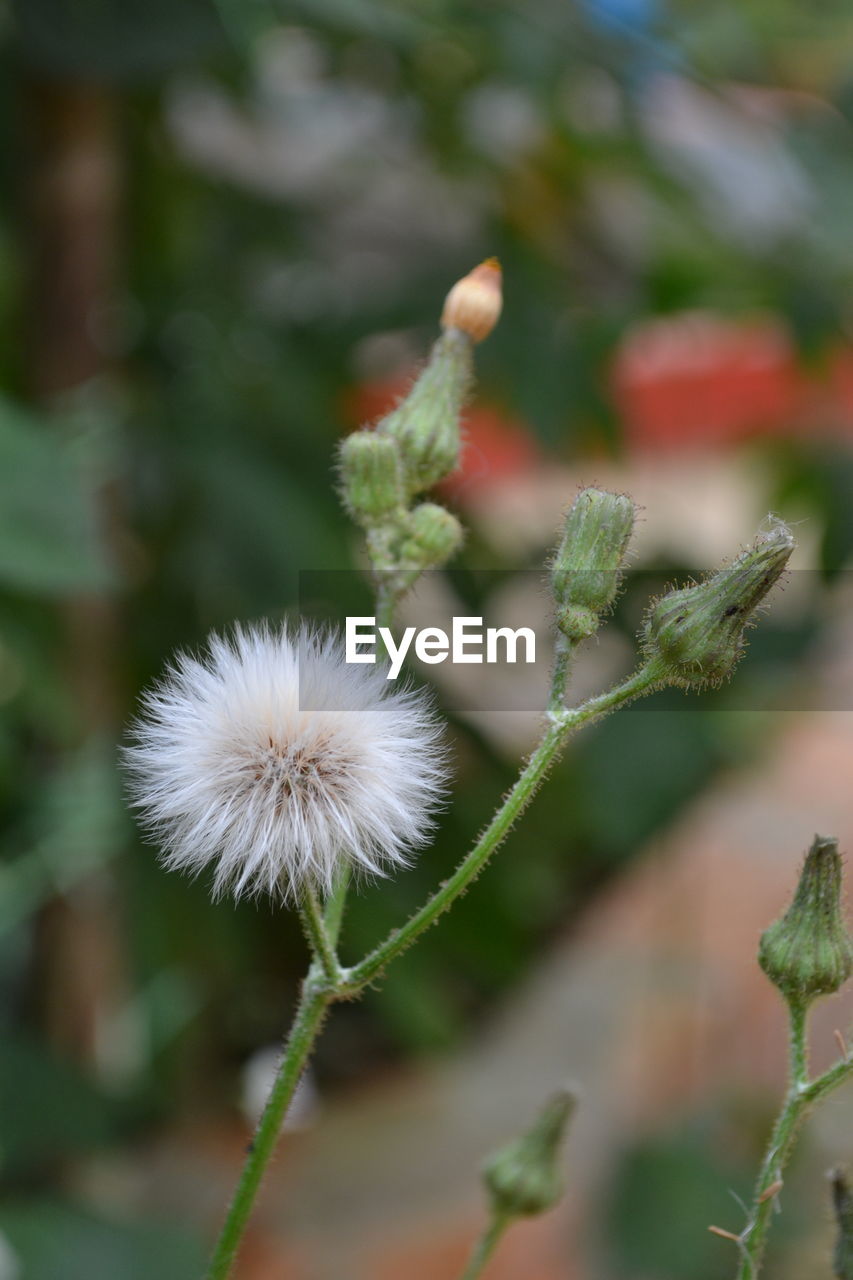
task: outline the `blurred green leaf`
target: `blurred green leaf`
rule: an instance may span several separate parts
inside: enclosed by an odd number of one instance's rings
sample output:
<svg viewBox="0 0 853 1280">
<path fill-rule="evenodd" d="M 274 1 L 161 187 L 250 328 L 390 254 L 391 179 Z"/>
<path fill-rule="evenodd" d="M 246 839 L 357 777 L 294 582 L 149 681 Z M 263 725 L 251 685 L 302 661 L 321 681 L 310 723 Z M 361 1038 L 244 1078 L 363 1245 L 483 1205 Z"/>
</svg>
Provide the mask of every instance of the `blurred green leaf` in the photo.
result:
<svg viewBox="0 0 853 1280">
<path fill-rule="evenodd" d="M 720 1257 L 726 1245 L 708 1234 L 708 1225 L 714 1222 L 738 1224 L 741 1211 L 731 1194 L 731 1188 L 748 1195 L 750 1172 L 748 1165 L 741 1169 L 719 1151 L 699 1126 L 691 1125 L 675 1134 L 654 1137 L 627 1150 L 609 1193 L 603 1225 L 611 1275 L 622 1277 L 644 1276 L 658 1280 L 715 1280 L 735 1265 L 737 1258 L 731 1245 L 731 1258 Z"/>
<path fill-rule="evenodd" d="M 204 1252 L 200 1243 L 186 1232 L 174 1226 L 153 1221 L 122 1222 L 109 1220 L 77 1207 L 49 1200 L 6 1204 L 0 1211 L 0 1230 L 22 1265 L 21 1280 L 153 1280 L 186 1280 L 203 1272 Z"/>
<path fill-rule="evenodd" d="M 110 581 L 103 554 L 99 549 L 90 494 L 81 460 L 59 424 L 37 419 L 0 397 L 0 583 L 32 592 L 59 593 L 104 586 Z"/>
<path fill-rule="evenodd" d="M 0 932 L 14 928 L 54 893 L 66 891 L 124 848 L 130 824 L 121 798 L 113 743 L 91 737 L 81 748 L 65 757 L 55 772 L 50 774 L 37 794 L 29 830 L 20 835 L 26 849 L 0 866 Z"/>
<path fill-rule="evenodd" d="M 0 1168 L 21 1170 L 46 1163 L 51 1166 L 72 1152 L 104 1146 L 115 1136 L 117 1117 L 114 1106 L 72 1063 L 55 1055 L 45 1046 L 21 1037 L 7 1035 L 0 1047 Z"/>
</svg>

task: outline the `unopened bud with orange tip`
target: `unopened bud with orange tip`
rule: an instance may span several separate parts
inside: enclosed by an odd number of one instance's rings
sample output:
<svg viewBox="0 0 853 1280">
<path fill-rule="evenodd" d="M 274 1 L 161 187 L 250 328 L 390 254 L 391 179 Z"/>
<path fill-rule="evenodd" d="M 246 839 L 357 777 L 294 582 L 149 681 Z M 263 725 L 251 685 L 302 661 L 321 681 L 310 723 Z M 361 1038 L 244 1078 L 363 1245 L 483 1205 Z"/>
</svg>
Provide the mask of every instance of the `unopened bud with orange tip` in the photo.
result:
<svg viewBox="0 0 853 1280">
<path fill-rule="evenodd" d="M 482 262 L 452 287 L 446 298 L 441 318 L 442 329 L 457 329 L 466 334 L 476 343 L 483 341 L 493 330 L 500 316 L 502 308 L 502 272 L 498 260 L 493 257 Z"/>
</svg>

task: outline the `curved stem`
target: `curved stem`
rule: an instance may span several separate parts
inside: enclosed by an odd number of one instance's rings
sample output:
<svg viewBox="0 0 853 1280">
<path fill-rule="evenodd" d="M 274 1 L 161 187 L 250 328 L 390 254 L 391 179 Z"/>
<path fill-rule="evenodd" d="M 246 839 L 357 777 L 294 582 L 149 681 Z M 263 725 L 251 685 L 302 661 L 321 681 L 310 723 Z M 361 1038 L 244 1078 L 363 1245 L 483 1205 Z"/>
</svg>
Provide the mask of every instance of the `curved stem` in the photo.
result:
<svg viewBox="0 0 853 1280">
<path fill-rule="evenodd" d="M 815 1080 L 810 1080 L 808 1072 L 807 1005 L 795 1002 L 789 1005 L 790 1028 L 789 1049 L 789 1085 L 782 1108 L 776 1122 L 759 1172 L 748 1222 L 739 1238 L 740 1258 L 737 1280 L 756 1280 L 761 1268 L 771 1217 L 776 1200 L 776 1190 L 780 1189 L 784 1170 L 791 1155 L 800 1125 L 811 1107 L 853 1074 L 853 1062 L 843 1059 Z"/>
<path fill-rule="evenodd" d="M 333 944 L 328 934 L 323 911 L 313 886 L 306 885 L 300 905 L 300 914 L 305 934 L 314 958 L 318 961 L 328 982 L 334 986 L 340 977 L 340 967 Z"/>
<path fill-rule="evenodd" d="M 274 1150 L 287 1109 L 330 1004 L 357 995 L 468 887 L 534 796 L 558 752 L 571 732 L 660 685 L 660 671 L 648 664 L 620 685 L 572 710 L 563 709 L 551 722 L 516 782 L 482 836 L 452 876 L 400 930 L 391 934 L 374 952 L 351 970 L 342 970 L 334 953 L 346 892 L 346 877 L 342 877 L 323 913 L 315 894 L 307 895 L 301 912 L 314 956 L 279 1071 L 249 1152 L 207 1274 L 207 1280 L 227 1280 L 268 1162 Z M 506 1224 L 493 1223 L 479 1247 L 480 1265 L 484 1265 Z"/>
<path fill-rule="evenodd" d="M 387 964 L 415 941 L 471 884 L 537 792 L 555 758 L 573 731 L 649 691 L 660 683 L 660 672 L 651 665 L 642 668 L 622 684 L 574 709 L 564 709 L 560 715 L 554 717 L 520 775 L 481 837 L 450 877 L 402 927 L 392 932 L 369 956 L 348 972 L 347 987 L 354 994 L 382 973 Z"/>
<path fill-rule="evenodd" d="M 278 1073 L 248 1153 L 236 1190 L 207 1271 L 207 1280 L 226 1280 L 234 1262 L 266 1168 L 276 1146 L 288 1108 L 332 998 L 327 986 L 318 984 L 319 973 L 312 966 L 303 986 L 303 990 Z"/>
<path fill-rule="evenodd" d="M 464 1272 L 459 1280 L 477 1280 L 486 1264 L 494 1253 L 496 1247 L 505 1231 L 513 1220 L 507 1215 L 494 1214 L 489 1223 L 477 1242 Z"/>
</svg>

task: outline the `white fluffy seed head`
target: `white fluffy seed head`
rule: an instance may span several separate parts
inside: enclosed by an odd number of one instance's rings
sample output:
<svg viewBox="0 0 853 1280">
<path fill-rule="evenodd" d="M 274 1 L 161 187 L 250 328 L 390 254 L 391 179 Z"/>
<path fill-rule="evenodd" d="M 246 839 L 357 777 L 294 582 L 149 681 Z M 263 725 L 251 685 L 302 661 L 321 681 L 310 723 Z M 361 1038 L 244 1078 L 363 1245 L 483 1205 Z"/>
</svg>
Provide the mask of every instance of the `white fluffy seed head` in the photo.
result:
<svg viewBox="0 0 853 1280">
<path fill-rule="evenodd" d="M 343 860 L 348 860 L 356 872 L 382 874 L 407 862 L 407 854 L 426 840 L 447 776 L 441 728 L 424 693 L 388 682 L 381 666 L 346 664 L 342 640 L 330 632 L 238 627 L 229 637 L 212 636 L 202 656 L 179 655 L 162 680 L 145 696 L 126 756 L 134 804 L 148 830 L 162 846 L 165 865 L 194 874 L 212 868 L 214 896 L 267 894 L 296 901 L 307 884 L 327 893 Z"/>
</svg>

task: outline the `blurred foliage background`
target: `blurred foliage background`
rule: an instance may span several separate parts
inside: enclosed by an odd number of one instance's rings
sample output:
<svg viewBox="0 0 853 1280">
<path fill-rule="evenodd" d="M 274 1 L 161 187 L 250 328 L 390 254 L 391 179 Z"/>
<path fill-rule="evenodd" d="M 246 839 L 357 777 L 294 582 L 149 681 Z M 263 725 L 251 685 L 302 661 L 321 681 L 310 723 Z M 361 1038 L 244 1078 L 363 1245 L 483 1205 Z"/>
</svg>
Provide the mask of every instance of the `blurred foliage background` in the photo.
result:
<svg viewBox="0 0 853 1280">
<path fill-rule="evenodd" d="M 69 1190 L 80 1163 L 186 1121 L 234 1116 L 244 1063 L 279 1037 L 306 957 L 294 919 L 261 905 L 210 904 L 206 886 L 163 873 L 124 810 L 115 752 L 138 695 L 178 646 L 197 646 L 212 627 L 297 609 L 299 569 L 351 567 L 359 550 L 332 491 L 333 448 L 368 394 L 392 382 L 426 351 L 446 287 L 478 260 L 496 252 L 506 272 L 506 316 L 479 356 L 477 463 L 455 499 L 475 524 L 464 562 L 517 569 L 542 565 L 549 535 L 520 536 L 514 552 L 496 546 L 475 513 L 538 468 L 567 477 L 565 502 L 588 465 L 629 476 L 636 459 L 687 457 L 694 448 L 746 458 L 763 504 L 809 517 L 815 556 L 805 595 L 812 607 L 765 620 L 739 679 L 684 716 L 679 695 L 659 695 L 656 716 L 625 715 L 583 736 L 496 865 L 367 1001 L 337 1011 L 320 1046 L 315 1075 L 324 1091 L 349 1088 L 390 1064 L 452 1050 L 605 884 L 719 774 L 754 759 L 770 729 L 762 717 L 721 718 L 723 707 L 764 705 L 768 669 L 789 706 L 853 552 L 853 378 L 851 361 L 853 18 L 841 2 L 809 10 L 785 0 L 695 5 L 682 0 L 303 0 L 22 0 L 2 7 L 2 185 L 0 189 L 0 1020 L 0 1224 L 9 1248 L 0 1277 L 184 1277 L 198 1269 L 203 1244 L 179 1224 L 111 1214 Z M 352 901 L 347 945 L 356 953 L 408 913 L 455 862 L 512 778 L 519 755 L 451 707 L 461 787 L 429 859 Z M 716 1178 L 697 1137 L 628 1154 L 609 1232 L 612 1276 L 701 1278 L 677 1245 L 656 1256 L 653 1212 L 617 1211 L 625 1187 Z M 618 607 L 614 632 L 630 638 L 649 588 L 708 564 L 677 541 L 655 547 Z M 732 551 L 752 529 L 729 529 Z"/>
</svg>

